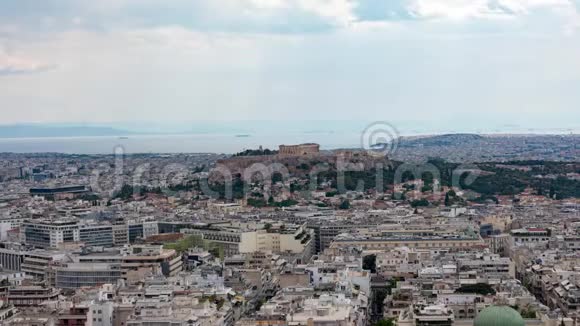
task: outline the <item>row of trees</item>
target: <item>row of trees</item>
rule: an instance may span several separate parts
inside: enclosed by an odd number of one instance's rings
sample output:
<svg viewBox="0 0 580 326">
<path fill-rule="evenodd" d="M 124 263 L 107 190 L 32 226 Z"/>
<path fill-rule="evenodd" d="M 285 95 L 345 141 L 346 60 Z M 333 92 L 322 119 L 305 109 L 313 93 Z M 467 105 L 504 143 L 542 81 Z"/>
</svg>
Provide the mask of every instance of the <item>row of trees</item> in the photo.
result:
<svg viewBox="0 0 580 326">
<path fill-rule="evenodd" d="M 460 164 L 446 162 L 440 159 L 432 159 L 427 162 L 431 168 L 435 167 L 439 184 L 443 186 L 457 186 L 479 193 L 481 197 L 469 199 L 475 201 L 497 201 L 496 195 L 515 195 L 521 193 L 528 187 L 535 189 L 537 194 L 557 199 L 563 199 L 572 197 L 580 198 L 580 181 L 565 177 L 563 173 L 571 173 L 575 171 L 574 164 L 560 164 L 552 162 L 535 162 L 534 168 L 530 171 L 506 168 L 493 163 L 484 163 L 476 164 L 478 168 L 485 172 L 480 174 L 472 180 L 468 180 L 468 171 L 459 176 L 455 174 Z M 401 166 L 402 162 L 393 162 L 379 170 L 374 167 L 363 171 L 348 171 L 337 173 L 335 166 L 329 166 L 328 170 L 324 170 L 317 174 L 317 184 L 328 183 L 333 190 L 326 192 L 326 197 L 333 197 L 342 191 L 367 190 L 374 189 L 380 192 L 384 192 L 396 182 L 406 182 L 420 178 L 424 183 L 421 192 L 429 192 L 433 190 L 435 181 L 432 173 L 424 171 L 419 175 L 414 174 L 411 167 L 401 175 L 397 175 L 397 171 Z M 232 193 L 234 199 L 244 198 L 245 183 L 239 175 L 232 180 Z M 201 190 L 199 181 L 191 180 L 180 185 L 172 185 L 168 189 L 174 191 L 182 191 Z M 218 193 L 218 197 L 225 198 L 227 185 L 223 182 L 214 182 L 209 185 L 209 189 Z M 126 184 L 115 197 L 120 199 L 127 200 L 134 194 L 134 188 Z M 459 197 L 453 192 L 448 192 L 445 198 L 445 205 L 449 206 L 463 203 L 463 199 Z M 301 180 L 290 185 L 291 192 L 310 189 L 309 180 Z M 538 178 L 537 173 L 546 174 L 540 167 L 546 167 L 546 170 L 560 176 Z M 141 194 L 151 192 L 160 193 L 161 189 L 144 187 L 137 190 Z M 273 183 L 284 181 L 281 173 L 274 173 L 271 178 Z M 416 208 L 427 204 L 423 200 L 412 203 Z M 237 154 L 244 157 L 243 153 L 256 154 L 253 149 Z M 258 150 L 265 155 L 274 151 L 266 150 Z M 396 198 L 405 199 L 404 194 L 400 194 Z M 300 169 L 307 168 L 307 164 L 303 164 Z M 421 173 L 421 165 L 416 170 Z"/>
</svg>

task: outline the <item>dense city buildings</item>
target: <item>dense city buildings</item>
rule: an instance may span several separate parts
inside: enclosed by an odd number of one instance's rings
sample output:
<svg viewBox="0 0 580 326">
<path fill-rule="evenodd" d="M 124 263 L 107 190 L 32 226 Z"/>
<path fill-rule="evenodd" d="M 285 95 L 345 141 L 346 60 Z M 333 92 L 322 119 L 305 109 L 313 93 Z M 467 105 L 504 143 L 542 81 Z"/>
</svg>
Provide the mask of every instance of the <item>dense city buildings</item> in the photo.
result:
<svg viewBox="0 0 580 326">
<path fill-rule="evenodd" d="M 580 326 L 580 0 L 0 0 L 0 326 Z"/>
<path fill-rule="evenodd" d="M 116 164 L 113 156 L 26 155 L 6 154 L 2 164 L 20 172 L 6 175 L 0 185 L 0 325 L 92 325 L 105 326 L 152 325 L 245 325 L 474 325 L 487 326 L 502 318 L 514 325 L 574 326 L 580 306 L 580 200 L 574 195 L 579 181 L 571 177 L 578 165 L 558 162 L 480 163 L 476 178 L 468 185 L 454 183 L 454 164 L 432 159 L 429 164 L 442 170 L 435 173 L 424 165 L 414 169 L 389 157 L 353 150 L 323 151 L 315 144 L 280 146 L 279 151 L 249 150 L 233 157 L 200 155 L 127 155 L 121 172 L 102 168 Z M 504 182 L 514 186 L 506 190 Z"/>
</svg>

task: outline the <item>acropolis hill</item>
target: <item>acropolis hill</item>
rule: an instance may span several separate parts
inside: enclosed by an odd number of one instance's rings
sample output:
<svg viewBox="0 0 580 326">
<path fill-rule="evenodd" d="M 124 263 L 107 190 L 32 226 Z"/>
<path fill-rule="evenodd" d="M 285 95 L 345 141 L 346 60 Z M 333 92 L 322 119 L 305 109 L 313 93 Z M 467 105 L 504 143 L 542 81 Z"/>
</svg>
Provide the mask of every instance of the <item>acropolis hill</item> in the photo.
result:
<svg viewBox="0 0 580 326">
<path fill-rule="evenodd" d="M 233 176 L 237 175 L 241 175 L 255 164 L 261 164 L 272 167 L 276 164 L 280 164 L 284 166 L 291 175 L 300 176 L 308 174 L 312 166 L 319 164 L 327 164 L 331 170 L 336 167 L 337 161 L 346 164 L 351 163 L 362 164 L 361 167 L 364 170 L 372 168 L 375 163 L 388 161 L 387 157 L 378 157 L 370 155 L 365 151 L 361 150 L 347 150 L 325 151 L 320 152 L 320 144 L 310 143 L 295 145 L 280 145 L 278 153 L 271 155 L 262 155 L 236 156 L 217 161 L 217 169 L 212 170 L 210 174 L 210 180 L 215 180 L 215 178 L 223 178 L 223 168 L 227 169 Z"/>
</svg>

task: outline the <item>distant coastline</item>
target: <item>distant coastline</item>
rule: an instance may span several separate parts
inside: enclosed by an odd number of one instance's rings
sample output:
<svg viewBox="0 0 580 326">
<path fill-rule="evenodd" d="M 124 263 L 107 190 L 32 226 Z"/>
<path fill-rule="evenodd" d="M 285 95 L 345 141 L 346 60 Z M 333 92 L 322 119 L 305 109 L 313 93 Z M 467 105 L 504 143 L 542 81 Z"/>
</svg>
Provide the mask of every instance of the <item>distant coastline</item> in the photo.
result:
<svg viewBox="0 0 580 326">
<path fill-rule="evenodd" d="M 96 136 L 0 138 L 0 153 L 52 153 L 98 155 L 106 155 L 114 153 L 116 148 L 121 147 L 126 154 L 164 154 L 187 153 L 213 153 L 232 154 L 244 149 L 249 149 L 262 147 L 275 149 L 281 144 L 318 143 L 323 150 L 348 149 L 361 149 L 360 133 L 354 132 L 331 134 L 277 133 L 254 135 L 250 137 L 235 137 L 235 134 L 190 134 L 146 135 L 136 134 L 129 136 Z M 417 145 L 422 146 L 453 146 L 457 137 L 461 143 L 469 145 L 469 141 L 474 141 L 474 146 L 480 147 L 483 142 L 476 137 L 468 137 L 475 134 L 444 134 L 403 136 L 399 143 L 399 150 L 404 150 Z M 558 138 L 567 139 L 571 137 L 577 137 L 580 143 L 580 134 L 482 134 L 484 144 L 486 139 L 524 138 L 529 137 L 554 141 Z"/>
<path fill-rule="evenodd" d="M 0 139 L 15 138 L 21 139 L 32 138 L 89 137 L 103 137 L 156 136 L 189 135 L 195 136 L 204 135 L 229 135 L 236 138 L 257 138 L 282 133 L 288 135 L 305 135 L 312 138 L 321 137 L 339 137 L 343 134 L 360 134 L 370 123 L 362 121 L 225 121 L 223 122 L 200 122 L 175 126 L 167 125 L 139 124 L 126 125 L 120 124 L 101 125 L 69 124 L 24 124 L 0 125 Z M 548 128 L 542 127 L 507 125 L 495 126 L 490 124 L 486 127 L 463 124 L 458 129 L 456 124 L 437 123 L 431 124 L 407 121 L 408 122 L 393 122 L 398 134 L 407 137 L 425 137 L 448 134 L 473 134 L 491 136 L 554 134 L 565 135 L 580 133 L 580 125 L 573 125 Z"/>
</svg>

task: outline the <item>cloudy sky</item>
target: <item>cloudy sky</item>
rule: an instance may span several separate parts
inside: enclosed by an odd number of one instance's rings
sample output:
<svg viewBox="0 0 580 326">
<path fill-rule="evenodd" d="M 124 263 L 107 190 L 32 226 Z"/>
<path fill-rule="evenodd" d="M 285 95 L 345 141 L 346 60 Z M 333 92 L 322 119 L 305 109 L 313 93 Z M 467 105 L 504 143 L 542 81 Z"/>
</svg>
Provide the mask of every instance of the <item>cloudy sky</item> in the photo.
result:
<svg viewBox="0 0 580 326">
<path fill-rule="evenodd" d="M 178 122 L 200 120 L 394 120 L 484 123 L 503 120 L 507 124 L 545 123 L 554 126 L 580 120 L 580 0 L 117 0 L 0 0 L 0 123 L 55 122 Z"/>
</svg>

